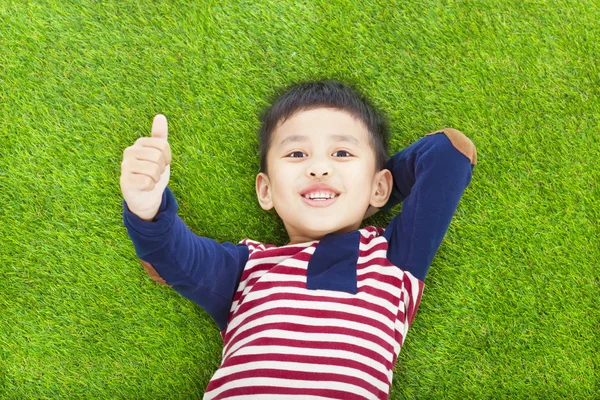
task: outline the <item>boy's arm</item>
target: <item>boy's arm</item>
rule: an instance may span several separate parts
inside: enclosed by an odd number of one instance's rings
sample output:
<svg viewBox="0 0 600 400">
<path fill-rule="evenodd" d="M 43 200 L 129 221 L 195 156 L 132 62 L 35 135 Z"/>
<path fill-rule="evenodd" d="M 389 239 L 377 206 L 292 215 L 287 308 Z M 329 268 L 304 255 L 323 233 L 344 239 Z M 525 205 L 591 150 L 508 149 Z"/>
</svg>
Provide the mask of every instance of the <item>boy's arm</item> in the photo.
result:
<svg viewBox="0 0 600 400">
<path fill-rule="evenodd" d="M 394 184 L 392 193 L 388 202 L 381 210 L 388 210 L 403 201 L 402 212 L 392 219 L 384 234 L 389 243 L 387 256 L 391 262 L 423 281 L 446 232 L 464 191 L 471 181 L 473 168 L 476 163 L 476 148 L 469 138 L 455 129 L 448 128 L 429 134 L 394 155 L 387 161 L 386 168 L 392 172 Z"/>
<path fill-rule="evenodd" d="M 164 192 L 158 213 L 152 221 L 144 221 L 129 210 L 127 203 L 123 199 L 123 214 L 124 224 L 133 243 L 137 255 L 145 269 L 155 281 L 170 286 L 180 294 L 198 304 L 215 320 L 221 331 L 225 328 L 232 300 L 245 264 L 248 258 L 248 248 L 244 245 L 225 242 L 221 244 L 212 239 L 195 235 L 177 215 L 178 204 L 171 190 L 167 187 Z"/>
</svg>

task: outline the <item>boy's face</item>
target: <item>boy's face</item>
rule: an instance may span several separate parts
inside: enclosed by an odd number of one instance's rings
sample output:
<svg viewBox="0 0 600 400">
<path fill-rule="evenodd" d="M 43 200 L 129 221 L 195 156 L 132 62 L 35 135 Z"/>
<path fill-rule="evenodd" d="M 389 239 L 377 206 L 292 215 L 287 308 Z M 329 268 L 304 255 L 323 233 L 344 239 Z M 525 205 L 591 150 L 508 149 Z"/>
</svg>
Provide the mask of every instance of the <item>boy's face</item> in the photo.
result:
<svg viewBox="0 0 600 400">
<path fill-rule="evenodd" d="M 392 177 L 388 170 L 376 171 L 374 150 L 369 142 L 369 132 L 363 124 L 344 111 L 328 108 L 320 108 L 298 113 L 278 126 L 273 133 L 270 149 L 267 155 L 268 176 L 262 172 L 257 175 L 256 186 L 258 200 L 264 210 L 274 208 L 284 223 L 292 244 L 321 239 L 326 233 L 345 233 L 359 228 L 369 205 L 378 208 L 384 206 L 391 193 Z"/>
</svg>

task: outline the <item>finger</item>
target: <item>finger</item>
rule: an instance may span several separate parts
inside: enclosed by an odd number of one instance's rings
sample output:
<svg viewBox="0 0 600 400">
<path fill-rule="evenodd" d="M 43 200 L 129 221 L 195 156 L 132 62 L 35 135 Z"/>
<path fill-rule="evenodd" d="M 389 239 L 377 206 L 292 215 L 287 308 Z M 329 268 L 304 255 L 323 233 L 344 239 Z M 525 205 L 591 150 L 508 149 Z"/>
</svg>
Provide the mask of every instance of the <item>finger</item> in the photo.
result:
<svg viewBox="0 0 600 400">
<path fill-rule="evenodd" d="M 161 114 L 157 114 L 154 119 L 152 124 L 151 137 L 154 138 L 158 138 L 168 140 L 168 125 L 166 117 Z"/>
<path fill-rule="evenodd" d="M 152 178 L 146 175 L 142 174 L 131 174 L 129 178 L 129 184 L 131 188 L 143 191 L 151 191 L 155 187 L 156 183 Z"/>
<path fill-rule="evenodd" d="M 130 157 L 128 157 L 128 161 L 134 162 L 138 160 L 149 161 L 155 163 L 159 165 L 163 168 L 167 165 L 164 159 L 163 153 L 158 149 L 154 147 L 143 146 L 137 146 L 132 149 Z"/>
<path fill-rule="evenodd" d="M 154 180 L 155 182 L 159 181 L 162 174 L 165 170 L 164 166 L 148 161 L 136 160 L 129 165 L 129 171 L 134 174 L 144 175 L 148 176 Z"/>
<path fill-rule="evenodd" d="M 136 158 L 142 154 L 142 151 L 149 150 L 159 152 L 156 154 L 152 154 L 152 157 L 158 157 L 162 154 L 166 165 L 170 164 L 172 159 L 170 146 L 169 143 L 162 139 L 142 137 L 137 139 L 134 146 L 136 153 Z M 143 157 L 139 159 L 147 159 L 154 162 L 157 158 L 143 158 Z"/>
</svg>

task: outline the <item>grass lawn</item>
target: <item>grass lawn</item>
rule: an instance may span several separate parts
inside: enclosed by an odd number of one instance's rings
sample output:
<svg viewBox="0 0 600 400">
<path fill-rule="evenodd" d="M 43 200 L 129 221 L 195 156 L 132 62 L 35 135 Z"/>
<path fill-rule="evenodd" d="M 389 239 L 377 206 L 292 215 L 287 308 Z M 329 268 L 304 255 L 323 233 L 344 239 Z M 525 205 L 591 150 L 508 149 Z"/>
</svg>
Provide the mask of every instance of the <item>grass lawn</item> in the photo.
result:
<svg viewBox="0 0 600 400">
<path fill-rule="evenodd" d="M 600 3 L 596 1 L 320 1 L 193 1 L 2 1 L 0 5 L 0 398 L 199 399 L 220 361 L 222 342 L 216 324 L 196 305 L 150 279 L 138 261 L 123 224 L 119 174 L 123 150 L 141 136 L 149 136 L 153 115 L 163 113 L 169 118 L 169 139 L 173 152 L 170 187 L 179 201 L 179 214 L 195 233 L 235 243 L 247 237 L 280 245 L 288 239 L 278 218 L 260 208 L 253 188 L 257 168 L 257 115 L 275 89 L 300 80 L 336 78 L 358 86 L 388 116 L 392 132 L 391 152 L 398 151 L 430 132 L 445 127 L 460 129 L 478 148 L 478 164 L 428 276 L 421 306 L 396 365 L 391 399 L 587 399 L 600 398 L 600 164 Z M 385 227 L 395 212 L 374 215 L 366 224 Z"/>
</svg>

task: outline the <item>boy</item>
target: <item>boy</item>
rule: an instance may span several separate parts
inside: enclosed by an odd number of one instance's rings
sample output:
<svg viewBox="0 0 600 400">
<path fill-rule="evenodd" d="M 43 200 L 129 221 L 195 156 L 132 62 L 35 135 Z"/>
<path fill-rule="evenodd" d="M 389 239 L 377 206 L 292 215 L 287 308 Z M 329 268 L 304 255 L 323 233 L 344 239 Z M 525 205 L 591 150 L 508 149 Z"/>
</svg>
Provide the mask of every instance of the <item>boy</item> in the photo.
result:
<svg viewBox="0 0 600 400">
<path fill-rule="evenodd" d="M 165 116 L 159 115 L 153 121 L 152 138 L 141 138 L 124 152 L 121 180 L 124 222 L 142 264 L 154 280 L 167 285 L 204 308 L 218 324 L 224 343 L 222 362 L 207 387 L 204 399 L 281 399 L 285 398 L 386 399 L 390 391 L 393 368 L 422 296 L 424 278 L 446 232 L 464 190 L 470 182 L 476 159 L 476 148 L 466 136 L 452 128 L 428 134 L 387 160 L 387 123 L 359 93 L 339 81 L 300 83 L 284 92 L 262 116 L 260 135 L 261 168 L 255 182 L 258 201 L 265 211 L 274 208 L 284 224 L 291 241 L 281 248 L 246 238 L 236 245 L 194 235 L 177 215 L 177 203 L 168 186 L 171 157 Z M 382 209 L 389 209 L 403 201 L 402 212 L 391 220 L 386 229 L 370 226 L 359 230 L 362 220 Z"/>
</svg>

